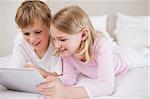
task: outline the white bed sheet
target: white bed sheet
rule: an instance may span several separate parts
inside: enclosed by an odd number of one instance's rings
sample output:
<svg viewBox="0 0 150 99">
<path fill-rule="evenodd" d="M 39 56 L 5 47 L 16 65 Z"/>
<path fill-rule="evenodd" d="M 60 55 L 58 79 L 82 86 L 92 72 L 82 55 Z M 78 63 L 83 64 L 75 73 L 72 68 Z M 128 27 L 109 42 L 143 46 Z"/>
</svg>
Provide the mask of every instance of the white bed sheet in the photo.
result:
<svg viewBox="0 0 150 99">
<path fill-rule="evenodd" d="M 95 97 L 89 99 L 146 99 L 150 98 L 148 96 L 148 85 L 150 85 L 150 82 L 148 82 L 148 69 L 150 72 L 150 68 L 148 67 L 145 67 L 141 68 L 136 68 L 129 71 L 128 74 L 121 76 L 117 77 L 116 84 L 117 85 L 116 88 L 115 93 L 111 96 L 107 96 Z M 39 94 L 35 94 L 20 92 L 8 90 L 4 88 L 1 85 L 0 90 L 0 99 L 44 99 L 44 97 L 43 96 Z"/>
</svg>

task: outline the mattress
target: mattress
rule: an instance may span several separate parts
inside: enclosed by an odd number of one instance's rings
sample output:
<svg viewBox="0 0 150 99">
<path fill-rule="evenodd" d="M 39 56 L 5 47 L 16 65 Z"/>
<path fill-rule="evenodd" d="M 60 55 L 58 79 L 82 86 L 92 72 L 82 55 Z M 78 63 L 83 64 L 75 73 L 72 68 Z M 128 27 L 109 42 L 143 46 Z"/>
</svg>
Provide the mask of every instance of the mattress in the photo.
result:
<svg viewBox="0 0 150 99">
<path fill-rule="evenodd" d="M 148 93 L 148 88 L 150 88 L 148 85 L 150 85 L 150 81 L 149 81 L 150 79 L 148 79 L 148 71 L 150 71 L 150 67 L 146 66 L 148 67 L 136 68 L 135 68 L 131 70 L 125 75 L 120 76 L 116 77 L 116 88 L 114 94 L 110 96 L 93 97 L 89 98 L 92 99 L 148 99 L 149 97 Z M 2 86 L 0 86 L 0 99 L 44 99 L 44 97 L 43 96 L 39 94 L 35 94 L 22 92 L 12 91 L 13 90 L 8 90 Z"/>
</svg>

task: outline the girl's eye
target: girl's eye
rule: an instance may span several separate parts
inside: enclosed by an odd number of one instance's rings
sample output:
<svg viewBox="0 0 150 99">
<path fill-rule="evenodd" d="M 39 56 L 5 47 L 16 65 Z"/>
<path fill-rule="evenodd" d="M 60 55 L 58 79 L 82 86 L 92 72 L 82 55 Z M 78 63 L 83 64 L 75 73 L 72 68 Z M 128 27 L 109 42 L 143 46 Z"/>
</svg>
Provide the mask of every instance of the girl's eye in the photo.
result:
<svg viewBox="0 0 150 99">
<path fill-rule="evenodd" d="M 66 41 L 68 39 L 60 39 L 60 41 Z"/>
<path fill-rule="evenodd" d="M 30 35 L 30 33 L 24 33 L 25 37 L 26 36 Z"/>
</svg>

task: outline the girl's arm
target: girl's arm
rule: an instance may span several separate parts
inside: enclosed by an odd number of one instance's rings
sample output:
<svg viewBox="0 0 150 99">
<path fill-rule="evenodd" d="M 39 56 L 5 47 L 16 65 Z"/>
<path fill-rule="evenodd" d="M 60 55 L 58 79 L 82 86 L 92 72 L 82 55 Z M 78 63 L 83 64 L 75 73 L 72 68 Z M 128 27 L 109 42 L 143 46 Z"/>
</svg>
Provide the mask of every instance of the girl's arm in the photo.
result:
<svg viewBox="0 0 150 99">
<path fill-rule="evenodd" d="M 75 68 L 72 64 L 73 63 L 69 63 L 71 62 L 65 59 L 63 59 L 62 62 L 63 72 L 62 76 L 59 76 L 59 78 L 64 85 L 73 85 L 77 83 L 77 74 Z"/>
<path fill-rule="evenodd" d="M 95 50 L 94 56 L 95 54 L 96 58 L 97 68 L 98 77 L 95 79 L 90 80 L 80 84 L 80 85 L 84 87 L 88 93 L 89 97 L 101 96 L 106 95 L 111 95 L 113 93 L 115 84 L 115 78 L 114 65 L 114 61 L 113 57 L 114 59 L 113 53 L 111 49 L 111 43 L 106 40 L 108 39 L 104 38 L 101 38 L 98 42 L 97 40 L 97 45 L 96 45 L 94 50 Z"/>
<path fill-rule="evenodd" d="M 58 78 L 50 75 L 50 77 L 49 75 L 46 79 L 46 82 L 42 83 L 41 84 L 37 86 L 37 88 L 40 92 L 42 94 L 45 96 L 45 99 L 48 99 L 56 97 L 54 98 L 59 99 L 78 99 L 85 98 L 87 99 L 88 97 L 88 95 L 86 91 L 83 87 L 73 86 L 64 86 Z"/>
<path fill-rule="evenodd" d="M 65 99 L 82 99 L 80 98 L 88 99 L 88 95 L 87 92 L 84 87 L 80 87 L 76 86 L 77 87 L 73 86 L 66 86 L 64 89 L 65 95 Z"/>
</svg>

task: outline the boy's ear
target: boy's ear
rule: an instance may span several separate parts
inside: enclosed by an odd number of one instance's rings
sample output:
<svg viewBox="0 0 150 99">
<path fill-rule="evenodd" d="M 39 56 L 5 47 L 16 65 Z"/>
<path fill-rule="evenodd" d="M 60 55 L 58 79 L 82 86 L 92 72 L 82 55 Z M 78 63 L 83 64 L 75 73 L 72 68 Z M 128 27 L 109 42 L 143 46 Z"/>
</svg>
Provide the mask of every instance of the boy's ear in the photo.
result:
<svg viewBox="0 0 150 99">
<path fill-rule="evenodd" d="M 81 31 L 81 40 L 84 41 L 88 38 L 88 32 L 89 32 L 87 28 L 83 28 Z"/>
</svg>

